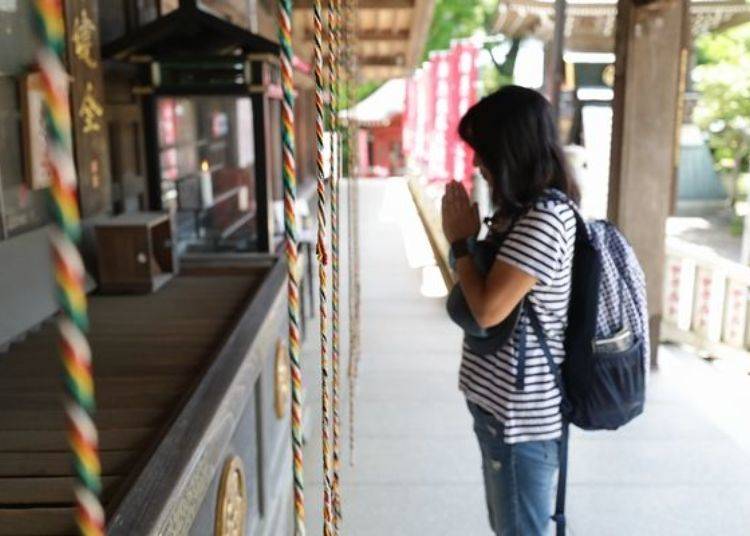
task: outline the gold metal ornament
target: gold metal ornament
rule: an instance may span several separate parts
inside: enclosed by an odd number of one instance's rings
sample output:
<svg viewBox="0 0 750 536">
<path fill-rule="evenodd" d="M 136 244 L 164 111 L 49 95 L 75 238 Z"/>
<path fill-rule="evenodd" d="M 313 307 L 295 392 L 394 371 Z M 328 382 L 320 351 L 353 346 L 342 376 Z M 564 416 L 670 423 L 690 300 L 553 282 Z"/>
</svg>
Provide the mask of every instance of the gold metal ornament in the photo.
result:
<svg viewBox="0 0 750 536">
<path fill-rule="evenodd" d="M 278 340 L 276 347 L 275 364 L 275 411 L 278 419 L 282 419 L 286 413 L 291 387 L 291 381 L 287 347 L 283 340 Z"/>
<path fill-rule="evenodd" d="M 248 505 L 245 474 L 242 460 L 237 456 L 233 456 L 225 463 L 220 483 L 215 523 L 215 536 L 244 536 L 246 525 L 246 514 Z"/>
</svg>

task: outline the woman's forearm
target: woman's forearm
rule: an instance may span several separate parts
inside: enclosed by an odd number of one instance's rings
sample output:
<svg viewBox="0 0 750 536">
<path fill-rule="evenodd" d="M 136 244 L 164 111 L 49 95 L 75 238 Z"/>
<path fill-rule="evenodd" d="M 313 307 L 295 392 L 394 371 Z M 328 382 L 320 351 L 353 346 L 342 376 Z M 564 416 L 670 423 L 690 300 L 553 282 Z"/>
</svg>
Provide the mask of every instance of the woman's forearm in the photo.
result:
<svg viewBox="0 0 750 536">
<path fill-rule="evenodd" d="M 463 294 L 474 318 L 481 327 L 486 328 L 497 325 L 506 319 L 517 305 L 536 283 L 535 278 L 506 263 L 500 262 L 495 262 L 488 276 L 484 277 L 478 270 L 472 259 L 468 256 L 459 258 L 456 264 L 456 271 Z"/>
<path fill-rule="evenodd" d="M 486 290 L 486 282 L 484 278 L 477 268 L 471 257 L 467 255 L 458 259 L 456 263 L 456 272 L 461 289 L 471 312 L 478 324 L 483 327 L 487 327 L 490 320 L 487 318 L 488 302 L 488 296 Z"/>
</svg>

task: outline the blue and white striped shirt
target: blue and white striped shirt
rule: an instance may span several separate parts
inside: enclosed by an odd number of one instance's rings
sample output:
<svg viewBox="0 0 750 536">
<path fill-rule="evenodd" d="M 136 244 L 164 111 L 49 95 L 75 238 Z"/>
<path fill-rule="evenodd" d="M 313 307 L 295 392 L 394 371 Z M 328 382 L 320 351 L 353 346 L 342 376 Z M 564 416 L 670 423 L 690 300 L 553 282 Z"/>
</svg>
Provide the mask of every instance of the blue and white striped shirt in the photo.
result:
<svg viewBox="0 0 750 536">
<path fill-rule="evenodd" d="M 504 424 L 504 441 L 509 444 L 529 441 L 555 439 L 561 436 L 560 393 L 546 359 L 523 309 L 515 333 L 502 349 L 492 354 L 476 355 L 464 343 L 459 384 L 467 399 L 491 413 Z M 561 364 L 564 358 L 564 334 L 568 320 L 567 315 L 571 281 L 571 272 L 576 230 L 575 214 L 569 205 L 557 199 L 546 197 L 535 203 L 531 209 L 519 219 L 500 247 L 497 258 L 536 278 L 537 282 L 527 297 L 539 317 L 555 362 Z M 525 388 L 521 391 L 516 389 L 517 349 L 521 328 L 526 330 Z"/>
</svg>

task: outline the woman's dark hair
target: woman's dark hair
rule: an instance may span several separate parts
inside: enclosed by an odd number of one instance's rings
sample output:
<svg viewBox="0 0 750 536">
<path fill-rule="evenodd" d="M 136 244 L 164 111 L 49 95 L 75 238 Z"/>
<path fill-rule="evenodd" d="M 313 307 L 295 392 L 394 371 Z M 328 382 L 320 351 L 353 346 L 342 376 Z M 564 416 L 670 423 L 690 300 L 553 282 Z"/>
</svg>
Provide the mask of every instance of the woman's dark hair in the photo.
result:
<svg viewBox="0 0 750 536">
<path fill-rule="evenodd" d="M 558 134 L 548 101 L 539 92 L 511 84 L 485 97 L 469 109 L 460 121 L 458 132 L 462 139 L 473 148 L 491 175 L 485 178 L 491 183 L 492 199 L 497 209 L 507 216 L 516 216 L 527 208 L 548 188 L 555 188 L 563 192 L 576 203 L 580 203 L 580 191 L 568 165 L 558 138 Z"/>
</svg>

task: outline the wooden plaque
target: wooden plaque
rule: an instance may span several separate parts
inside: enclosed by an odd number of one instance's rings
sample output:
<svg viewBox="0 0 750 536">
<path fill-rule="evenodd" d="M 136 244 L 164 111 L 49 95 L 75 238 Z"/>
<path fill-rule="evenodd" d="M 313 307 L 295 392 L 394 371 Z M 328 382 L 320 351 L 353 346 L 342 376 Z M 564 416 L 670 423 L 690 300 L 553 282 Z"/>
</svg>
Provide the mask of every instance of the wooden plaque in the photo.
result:
<svg viewBox="0 0 750 536">
<path fill-rule="evenodd" d="M 84 218 L 111 211 L 111 191 L 110 162 L 103 85 L 98 11 L 99 3 L 93 0 L 68 0 L 64 3 L 66 10 L 66 23 L 67 49 L 70 73 L 72 77 L 71 99 L 74 130 L 75 154 L 79 185 L 79 194 L 81 213 Z"/>
<path fill-rule="evenodd" d="M 43 108 L 43 89 L 41 76 L 37 71 L 25 75 L 21 82 L 21 93 L 25 176 L 28 187 L 32 190 L 44 189 L 50 185 L 50 177 L 47 162 L 47 139 L 45 130 Z"/>
</svg>

